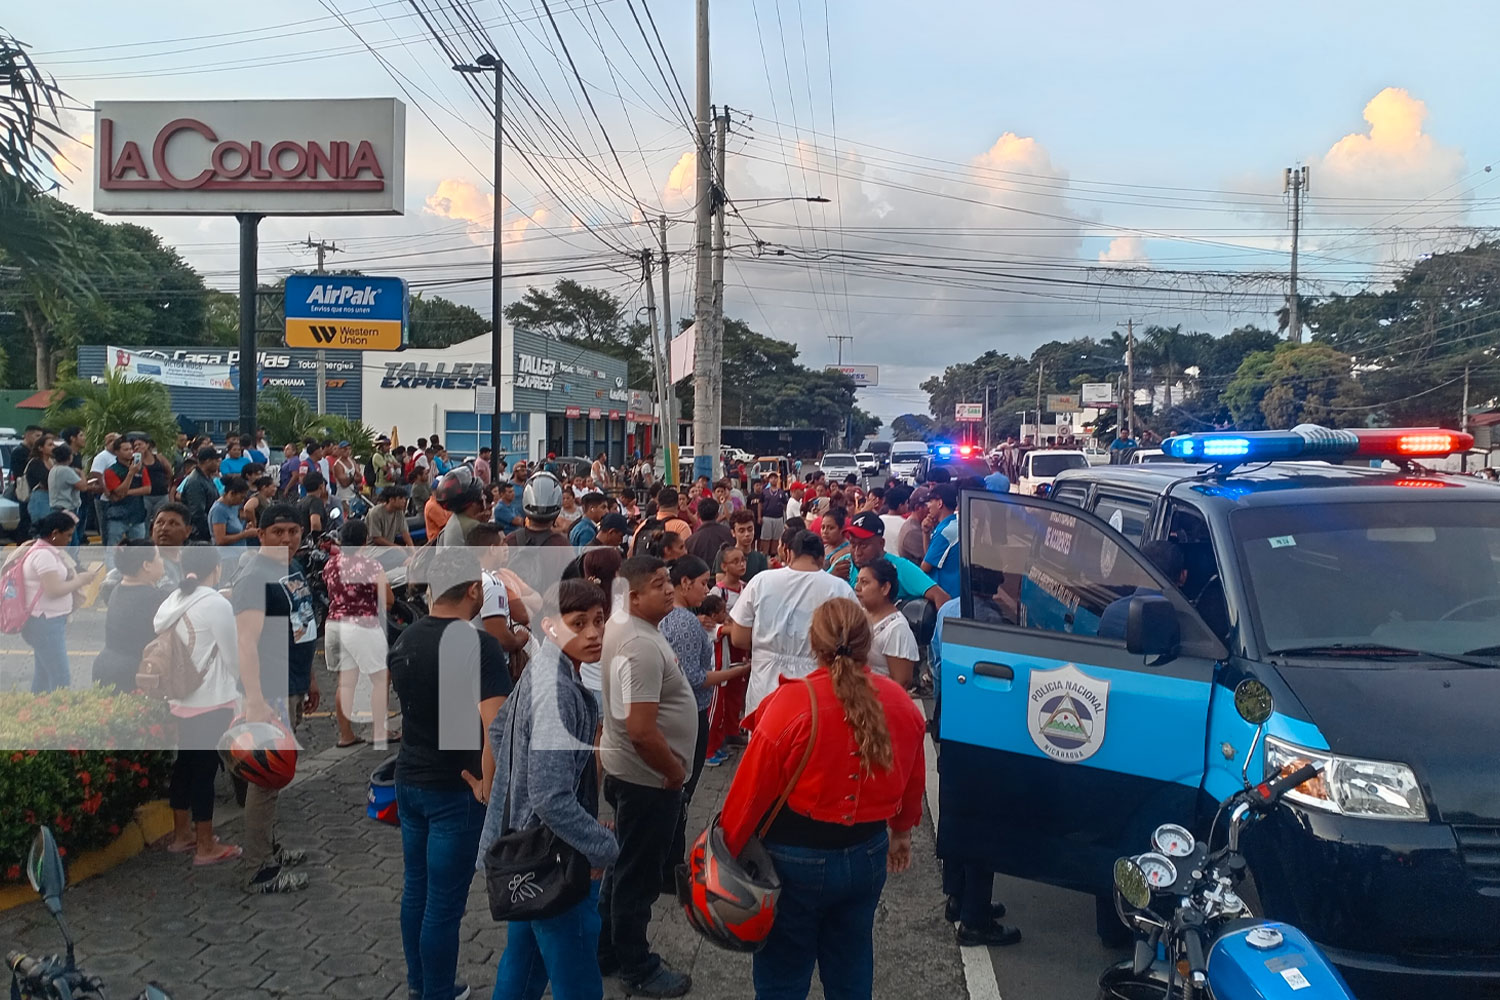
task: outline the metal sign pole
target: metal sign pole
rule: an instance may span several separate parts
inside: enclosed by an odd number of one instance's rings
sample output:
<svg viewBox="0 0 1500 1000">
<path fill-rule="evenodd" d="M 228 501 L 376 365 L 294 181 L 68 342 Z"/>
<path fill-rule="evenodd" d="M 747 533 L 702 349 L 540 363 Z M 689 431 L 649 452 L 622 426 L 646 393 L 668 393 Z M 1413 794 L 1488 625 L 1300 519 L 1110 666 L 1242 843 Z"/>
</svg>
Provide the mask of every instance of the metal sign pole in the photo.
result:
<svg viewBox="0 0 1500 1000">
<path fill-rule="evenodd" d="M 239 224 L 239 362 L 240 434 L 254 436 L 257 426 L 256 319 L 258 269 L 258 224 L 262 217 L 258 214 L 243 213 L 236 216 Z"/>
</svg>

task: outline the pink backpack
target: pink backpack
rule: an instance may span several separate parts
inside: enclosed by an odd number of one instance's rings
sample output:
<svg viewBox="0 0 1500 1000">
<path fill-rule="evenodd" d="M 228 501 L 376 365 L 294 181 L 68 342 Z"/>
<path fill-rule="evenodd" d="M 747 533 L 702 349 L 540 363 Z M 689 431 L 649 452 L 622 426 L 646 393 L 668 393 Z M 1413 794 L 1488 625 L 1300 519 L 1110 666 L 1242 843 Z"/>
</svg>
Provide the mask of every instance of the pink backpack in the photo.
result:
<svg viewBox="0 0 1500 1000">
<path fill-rule="evenodd" d="M 28 606 L 25 601 L 24 565 L 35 550 L 35 546 L 16 559 L 0 573 L 0 633 L 12 635 L 21 633 L 43 594 L 40 585 Z"/>
</svg>

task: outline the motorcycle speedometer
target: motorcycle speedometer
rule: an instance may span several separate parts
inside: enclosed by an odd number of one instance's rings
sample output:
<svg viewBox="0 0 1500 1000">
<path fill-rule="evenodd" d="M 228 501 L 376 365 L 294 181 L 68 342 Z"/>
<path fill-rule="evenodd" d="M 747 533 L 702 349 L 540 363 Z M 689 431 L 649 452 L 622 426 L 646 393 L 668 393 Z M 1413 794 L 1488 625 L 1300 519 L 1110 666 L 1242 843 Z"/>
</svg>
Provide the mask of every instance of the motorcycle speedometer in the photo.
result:
<svg viewBox="0 0 1500 1000">
<path fill-rule="evenodd" d="M 1171 860 L 1161 853 L 1149 852 L 1136 857 L 1136 862 L 1145 874 L 1147 881 L 1155 891 L 1163 891 L 1171 887 L 1177 880 L 1177 870 Z"/>
<path fill-rule="evenodd" d="M 1152 843 L 1158 852 L 1169 857 L 1181 858 L 1191 855 L 1196 845 L 1195 839 L 1189 831 L 1180 825 L 1172 824 L 1163 824 L 1156 829 L 1152 836 Z"/>
</svg>

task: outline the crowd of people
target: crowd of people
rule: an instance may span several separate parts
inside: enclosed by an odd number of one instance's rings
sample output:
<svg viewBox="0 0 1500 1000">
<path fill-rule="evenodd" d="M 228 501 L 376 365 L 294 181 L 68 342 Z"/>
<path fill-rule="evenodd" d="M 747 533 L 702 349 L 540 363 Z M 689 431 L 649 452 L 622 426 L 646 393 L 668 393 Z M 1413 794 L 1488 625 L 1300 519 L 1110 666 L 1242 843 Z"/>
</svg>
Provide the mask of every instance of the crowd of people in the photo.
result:
<svg viewBox="0 0 1500 1000">
<path fill-rule="evenodd" d="M 741 757 L 713 833 L 737 857 L 755 838 L 782 878 L 775 922 L 753 962 L 757 996 L 806 996 L 816 968 L 830 996 L 871 995 L 874 915 L 887 874 L 905 870 L 922 807 L 924 715 L 911 698 L 931 690 L 931 665 L 912 626 L 914 605 L 940 618 L 957 612 L 959 491 L 986 483 L 883 484 L 739 475 L 675 486 L 656 481 L 647 461 L 614 471 L 602 454 L 587 470 L 545 459 L 508 464 L 484 448 L 473 462 L 455 461 L 435 436 L 407 449 L 381 437 L 362 461 L 346 441 L 288 442 L 274 466 L 263 436 L 217 445 L 183 436 L 163 455 L 147 435 L 111 432 L 85 470 L 82 434 L 70 427 L 57 439 L 35 427 L 25 443 L 31 540 L 8 558 L 30 605 L 24 637 L 34 650 L 36 691 L 72 685 L 65 632 L 77 596 L 102 576 L 73 556 L 88 529 L 100 534 L 108 565 L 105 651 L 93 665 L 93 682 L 131 691 L 152 640 L 171 633 L 186 646 L 203 681 L 191 695 L 169 701 L 182 745 L 170 782 L 176 828 L 166 847 L 202 866 L 243 860 L 253 894 L 306 890 L 305 853 L 280 841 L 276 789 L 249 785 L 242 846 L 220 842 L 212 824 L 219 740 L 237 717 L 294 732 L 322 701 L 315 655 L 337 676 L 333 710 L 339 747 L 398 745 L 394 779 L 405 863 L 400 920 L 411 997 L 441 1000 L 469 995 L 457 976 L 459 929 L 474 873 L 511 831 L 543 825 L 587 862 L 590 888 L 560 914 L 510 924 L 495 997 L 600 998 L 603 976 L 618 976 L 634 996 L 683 996 L 693 984 L 650 947 L 652 904 L 677 888 L 703 847 L 686 823 L 703 770 Z M 949 907 L 962 943 L 1008 943 L 1020 935 L 998 923 L 985 873 L 953 863 Z M 425 595 L 425 613 L 394 629 L 395 571 Z M 361 678 L 371 686 L 370 739 L 358 733 L 352 699 Z M 303 540 L 318 539 L 327 557 L 313 572 Z M 400 704 L 400 731 L 388 723 L 390 690 Z"/>
</svg>

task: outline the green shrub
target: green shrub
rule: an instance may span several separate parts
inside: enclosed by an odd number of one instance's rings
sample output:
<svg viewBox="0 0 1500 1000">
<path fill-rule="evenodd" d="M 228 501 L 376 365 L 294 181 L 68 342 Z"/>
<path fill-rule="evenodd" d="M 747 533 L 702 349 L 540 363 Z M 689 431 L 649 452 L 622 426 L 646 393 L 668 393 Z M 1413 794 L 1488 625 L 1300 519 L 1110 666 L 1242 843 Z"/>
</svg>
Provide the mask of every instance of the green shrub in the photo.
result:
<svg viewBox="0 0 1500 1000">
<path fill-rule="evenodd" d="M 0 692 L 0 841 L 0 880 L 19 881 L 21 866 L 39 825 L 49 825 L 64 856 L 101 847 L 117 837 L 141 804 L 164 795 L 174 753 L 170 750 L 138 748 L 171 746 L 175 737 L 170 716 L 162 703 L 139 696 L 114 694 L 110 689 L 59 690 L 38 696 L 27 692 Z"/>
</svg>

